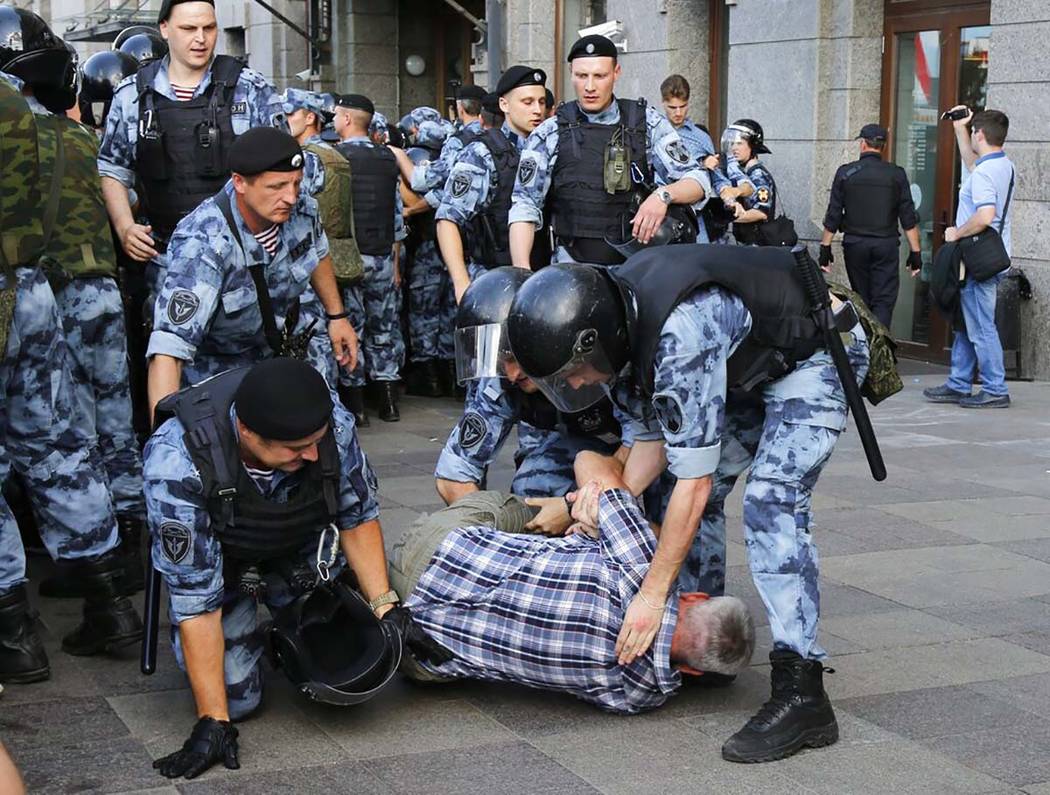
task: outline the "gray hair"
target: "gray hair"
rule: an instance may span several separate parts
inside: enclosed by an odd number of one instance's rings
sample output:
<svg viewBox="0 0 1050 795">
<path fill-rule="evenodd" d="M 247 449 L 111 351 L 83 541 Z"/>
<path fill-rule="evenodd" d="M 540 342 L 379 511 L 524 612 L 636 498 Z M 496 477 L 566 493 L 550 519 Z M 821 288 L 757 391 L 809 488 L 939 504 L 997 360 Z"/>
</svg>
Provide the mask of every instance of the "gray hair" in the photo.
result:
<svg viewBox="0 0 1050 795">
<path fill-rule="evenodd" d="M 755 648 L 755 629 L 753 617 L 744 602 L 735 597 L 721 596 L 690 604 L 679 617 L 682 634 L 682 662 L 697 670 L 730 675 L 738 673 L 749 664 Z"/>
</svg>

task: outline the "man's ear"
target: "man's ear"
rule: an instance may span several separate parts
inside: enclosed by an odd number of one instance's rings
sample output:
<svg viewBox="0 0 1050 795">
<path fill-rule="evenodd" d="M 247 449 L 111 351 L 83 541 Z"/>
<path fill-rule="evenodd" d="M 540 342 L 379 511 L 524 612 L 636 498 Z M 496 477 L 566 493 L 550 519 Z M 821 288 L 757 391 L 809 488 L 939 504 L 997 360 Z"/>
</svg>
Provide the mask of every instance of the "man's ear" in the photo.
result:
<svg viewBox="0 0 1050 795">
<path fill-rule="evenodd" d="M 707 601 L 710 597 L 706 593 L 700 592 L 688 592 L 680 595 L 679 600 L 687 604 L 691 603 Z"/>
</svg>

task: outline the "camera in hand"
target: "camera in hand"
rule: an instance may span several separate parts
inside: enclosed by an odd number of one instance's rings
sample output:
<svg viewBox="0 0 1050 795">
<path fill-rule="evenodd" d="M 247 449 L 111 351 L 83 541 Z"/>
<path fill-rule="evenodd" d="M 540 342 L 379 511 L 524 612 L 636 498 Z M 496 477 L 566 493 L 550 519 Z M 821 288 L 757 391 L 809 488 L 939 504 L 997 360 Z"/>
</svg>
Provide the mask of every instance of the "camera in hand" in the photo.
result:
<svg viewBox="0 0 1050 795">
<path fill-rule="evenodd" d="M 946 111 L 940 116 L 941 120 L 945 120 L 956 121 L 967 117 L 970 112 L 968 108 L 963 107 L 953 110 Z"/>
</svg>

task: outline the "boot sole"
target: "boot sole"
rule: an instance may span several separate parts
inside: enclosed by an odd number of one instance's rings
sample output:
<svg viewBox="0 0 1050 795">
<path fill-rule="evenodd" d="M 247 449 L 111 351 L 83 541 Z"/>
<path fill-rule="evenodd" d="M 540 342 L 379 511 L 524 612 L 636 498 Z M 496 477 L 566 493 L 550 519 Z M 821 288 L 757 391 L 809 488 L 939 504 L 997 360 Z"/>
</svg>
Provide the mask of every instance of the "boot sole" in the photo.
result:
<svg viewBox="0 0 1050 795">
<path fill-rule="evenodd" d="M 951 404 L 959 404 L 960 400 L 964 397 L 963 395 L 957 396 L 929 396 L 923 395 L 924 399 L 928 402 L 934 403 Z"/>
<path fill-rule="evenodd" d="M 817 748 L 832 745 L 839 739 L 839 730 L 836 722 L 828 726 L 808 730 L 790 742 L 778 748 L 770 749 L 760 754 L 747 756 L 725 751 L 724 747 L 721 754 L 726 761 L 738 763 L 759 763 L 779 760 L 791 756 L 805 748 Z"/>
<path fill-rule="evenodd" d="M 7 684 L 29 684 L 47 680 L 50 676 L 50 665 L 35 670 L 16 674 L 0 676 L 0 682 Z"/>
<path fill-rule="evenodd" d="M 72 656 L 93 656 L 141 642 L 143 635 L 143 631 L 139 630 L 133 633 L 107 638 L 90 646 L 70 648 L 63 642 L 62 646 L 63 651 Z"/>
</svg>

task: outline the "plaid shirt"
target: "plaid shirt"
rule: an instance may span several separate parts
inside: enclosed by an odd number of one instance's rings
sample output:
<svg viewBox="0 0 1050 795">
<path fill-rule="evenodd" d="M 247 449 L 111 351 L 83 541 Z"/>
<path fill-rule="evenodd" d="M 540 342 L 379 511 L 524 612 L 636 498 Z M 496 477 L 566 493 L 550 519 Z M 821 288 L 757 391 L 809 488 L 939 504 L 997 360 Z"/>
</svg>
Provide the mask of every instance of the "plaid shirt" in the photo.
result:
<svg viewBox="0 0 1050 795">
<path fill-rule="evenodd" d="M 642 583 L 656 546 L 655 538 L 634 499 L 626 491 L 606 490 L 599 499 L 599 540 L 577 535 L 564 538 L 506 534 L 483 526 L 455 529 L 438 548 L 406 603 L 419 627 L 454 653 L 455 659 L 440 666 L 425 666 L 431 671 L 448 676 L 512 682 L 540 688 L 564 691 L 613 712 L 632 713 L 660 706 L 681 684 L 680 677 L 670 664 L 671 639 L 677 619 L 677 591 L 672 590 L 655 642 L 646 654 L 627 667 L 618 665 L 614 647 L 627 607 Z"/>
</svg>

